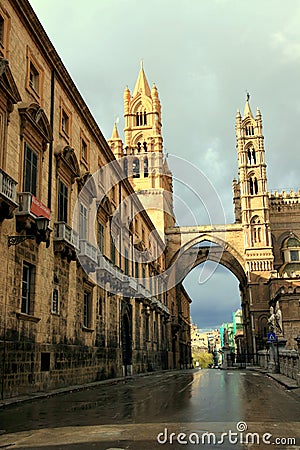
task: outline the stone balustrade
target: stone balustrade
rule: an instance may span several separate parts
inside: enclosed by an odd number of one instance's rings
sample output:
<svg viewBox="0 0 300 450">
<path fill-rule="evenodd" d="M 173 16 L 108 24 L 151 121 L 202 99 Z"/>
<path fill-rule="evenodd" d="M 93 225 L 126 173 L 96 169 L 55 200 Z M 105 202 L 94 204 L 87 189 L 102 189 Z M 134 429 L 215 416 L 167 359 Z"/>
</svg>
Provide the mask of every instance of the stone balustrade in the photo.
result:
<svg viewBox="0 0 300 450">
<path fill-rule="evenodd" d="M 286 376 L 295 380 L 297 380 L 298 376 L 300 375 L 299 356 L 298 352 L 295 350 L 291 350 L 281 349 L 283 350 L 279 350 L 279 369 L 280 373 Z"/>
<path fill-rule="evenodd" d="M 287 349 L 279 347 L 275 344 L 267 350 L 262 350 L 258 351 L 258 358 L 259 366 L 263 369 L 267 370 L 271 372 L 276 372 L 286 376 L 292 379 L 296 380 L 298 386 L 300 386 L 300 336 L 294 339 L 297 343 L 298 349 Z"/>
</svg>

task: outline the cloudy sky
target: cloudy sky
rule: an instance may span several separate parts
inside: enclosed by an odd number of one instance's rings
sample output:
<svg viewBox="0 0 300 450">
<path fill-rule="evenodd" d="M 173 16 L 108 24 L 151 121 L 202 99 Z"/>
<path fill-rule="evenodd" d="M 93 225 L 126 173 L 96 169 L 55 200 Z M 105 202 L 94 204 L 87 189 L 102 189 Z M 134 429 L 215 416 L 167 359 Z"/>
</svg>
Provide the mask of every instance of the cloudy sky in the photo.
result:
<svg viewBox="0 0 300 450">
<path fill-rule="evenodd" d="M 260 107 L 263 118 L 269 190 L 299 189 L 300 142 L 298 136 L 300 121 L 300 2 L 296 0 L 254 0 L 250 2 L 238 0 L 153 0 L 149 2 L 138 0 L 60 0 L 30 0 L 47 33 L 96 119 L 105 137 L 110 137 L 114 120 L 120 116 L 119 131 L 123 129 L 123 92 L 126 85 L 133 90 L 142 58 L 149 84 L 156 83 L 162 104 L 164 146 L 165 152 L 182 157 L 194 164 L 212 183 L 222 202 L 228 224 L 233 221 L 231 182 L 237 174 L 237 158 L 235 146 L 235 117 L 237 109 L 243 110 L 247 91 L 251 92 L 250 102 L 253 113 Z M 238 282 L 226 269 L 219 267 L 205 284 L 198 283 L 201 266 L 186 277 L 185 286 L 193 299 L 192 317 L 199 327 L 217 325 L 230 319 L 232 311 L 239 306 Z M 174 186 L 176 194 L 193 210 L 197 223 L 207 223 L 207 216 L 193 198 L 179 184 Z M 178 224 L 186 224 L 178 207 Z M 212 272 L 211 265 L 204 270 Z"/>
</svg>

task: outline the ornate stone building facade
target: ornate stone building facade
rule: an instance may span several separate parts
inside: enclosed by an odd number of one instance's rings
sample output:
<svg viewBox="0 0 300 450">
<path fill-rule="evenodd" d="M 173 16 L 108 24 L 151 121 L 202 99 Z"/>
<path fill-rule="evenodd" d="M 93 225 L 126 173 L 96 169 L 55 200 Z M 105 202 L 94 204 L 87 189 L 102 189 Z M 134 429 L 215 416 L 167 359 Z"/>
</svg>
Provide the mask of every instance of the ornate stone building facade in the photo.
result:
<svg viewBox="0 0 300 450">
<path fill-rule="evenodd" d="M 178 321 L 176 317 L 171 318 L 172 292 L 166 292 L 162 275 L 165 269 L 164 223 L 159 230 L 161 204 L 166 201 L 172 211 L 172 186 L 162 154 L 160 105 L 156 88 L 152 90 L 153 103 L 150 110 L 149 91 L 141 94 L 142 101 L 129 98 L 127 90 L 125 96 L 127 124 L 126 146 L 134 149 L 133 158 L 139 162 L 139 170 L 155 189 L 156 200 L 160 202 L 157 214 L 148 215 L 142 203 L 146 198 L 137 178 L 137 168 L 128 170 L 126 177 L 115 157 L 120 157 L 124 150 L 115 130 L 109 146 L 27 0 L 2 0 L 0 7 L 0 285 L 0 339 L 2 396 L 12 396 L 27 392 L 92 381 L 99 379 L 179 366 L 179 356 L 172 353 L 172 321 Z M 183 345 L 188 346 L 189 337 L 188 333 L 180 338 Z M 140 78 L 136 88 L 138 98 L 143 82 Z M 183 302 L 187 311 L 183 314 L 189 318 L 189 302 Z M 141 140 L 137 127 L 147 131 Z M 165 201 L 164 191 L 170 194 Z M 171 214 L 165 221 L 173 220 Z"/>
<path fill-rule="evenodd" d="M 191 364 L 189 311 L 190 299 L 180 283 L 188 272 L 208 259 L 220 262 L 235 274 L 240 283 L 246 346 L 249 354 L 265 347 L 271 306 L 276 309 L 281 321 L 275 332 L 292 348 L 300 331 L 300 192 L 269 193 L 267 183 L 261 111 L 253 115 L 247 98 L 243 117 L 239 112 L 236 118 L 236 131 L 238 162 L 238 179 L 233 182 L 235 223 L 176 228 L 173 211 L 172 176 L 163 152 L 161 105 L 156 85 L 150 89 L 142 66 L 132 93 L 126 88 L 124 94 L 124 144 L 115 124 L 111 139 L 107 142 L 27 0 L 1 0 L 0 9 L 0 318 L 1 385 L 2 396 L 11 396 L 27 392 L 159 369 L 187 367 Z M 217 244 L 211 247 L 198 246 L 207 241 Z"/>
<path fill-rule="evenodd" d="M 233 179 L 233 198 L 235 217 L 235 224 L 217 224 L 194 227 L 172 227 L 166 230 L 166 236 L 168 248 L 167 267 L 175 264 L 182 269 L 181 278 L 196 266 L 210 259 L 227 267 L 239 280 L 243 314 L 244 334 L 245 341 L 243 346 L 249 355 L 267 346 L 267 334 L 271 330 L 269 318 L 271 311 L 277 309 L 283 324 L 275 329 L 277 337 L 291 349 L 297 348 L 296 338 L 300 335 L 300 312 L 299 303 L 300 279 L 300 192 L 269 193 L 267 185 L 264 139 L 262 131 L 262 117 L 259 110 L 253 116 L 248 97 L 245 106 L 243 116 L 238 112 L 236 118 L 236 145 L 238 160 L 238 179 Z M 206 241 L 216 245 L 205 247 Z"/>
</svg>

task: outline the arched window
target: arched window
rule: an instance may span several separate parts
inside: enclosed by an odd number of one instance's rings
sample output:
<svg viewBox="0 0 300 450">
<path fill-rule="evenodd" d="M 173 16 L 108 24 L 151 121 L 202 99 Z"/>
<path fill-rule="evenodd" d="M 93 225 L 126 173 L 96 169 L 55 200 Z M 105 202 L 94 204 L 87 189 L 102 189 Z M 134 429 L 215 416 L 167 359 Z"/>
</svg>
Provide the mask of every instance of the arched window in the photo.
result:
<svg viewBox="0 0 300 450">
<path fill-rule="evenodd" d="M 144 140 L 143 144 L 143 148 L 145 153 L 147 153 L 147 144 Z"/>
<path fill-rule="evenodd" d="M 253 195 L 258 194 L 258 181 L 256 177 L 250 177 L 249 180 L 249 187 L 250 195 Z"/>
<path fill-rule="evenodd" d="M 256 177 L 255 176 L 253 185 L 254 187 L 254 193 L 257 194 L 258 192 L 258 182 Z"/>
<path fill-rule="evenodd" d="M 249 147 L 247 151 L 248 160 L 248 164 L 250 165 L 252 164 L 256 164 L 256 153 L 254 148 Z"/>
<path fill-rule="evenodd" d="M 133 170 L 133 178 L 139 178 L 140 176 L 140 163 L 138 158 L 135 158 L 133 161 L 132 172 Z"/>
<path fill-rule="evenodd" d="M 144 177 L 148 177 L 149 172 L 148 171 L 148 158 L 147 155 L 144 159 Z"/>
<path fill-rule="evenodd" d="M 136 112 L 136 126 L 140 126 L 147 125 L 147 114 L 146 110 L 141 111 L 141 105 L 139 108 L 139 111 Z"/>
<path fill-rule="evenodd" d="M 282 247 L 282 251 L 284 258 L 284 262 L 287 263 L 296 262 L 300 262 L 300 240 L 293 236 L 286 239 L 283 243 Z"/>
<path fill-rule="evenodd" d="M 140 153 L 141 149 L 141 142 L 139 142 L 138 141 L 137 146 L 138 153 Z"/>
<path fill-rule="evenodd" d="M 252 160 L 250 147 L 249 149 L 248 147 L 248 153 L 247 151 L 248 155 L 248 163 L 251 164 Z"/>
<path fill-rule="evenodd" d="M 263 349 L 265 345 L 267 339 L 268 325 L 268 318 L 264 316 L 259 319 L 258 332 L 258 347 L 261 349 Z"/>
<path fill-rule="evenodd" d="M 128 176 L 128 162 L 126 157 L 124 160 L 124 172 L 126 176 L 127 178 Z"/>
<path fill-rule="evenodd" d="M 253 195 L 254 193 L 253 185 L 253 181 L 252 177 L 250 177 L 249 182 L 250 191 L 250 195 Z"/>
<path fill-rule="evenodd" d="M 252 245 L 259 244 L 262 242 L 262 227 L 261 220 L 258 216 L 254 216 L 251 220 L 251 231 L 252 241 Z"/>
<path fill-rule="evenodd" d="M 254 127 L 250 125 L 247 125 L 245 128 L 246 136 L 249 136 L 254 135 Z"/>
</svg>

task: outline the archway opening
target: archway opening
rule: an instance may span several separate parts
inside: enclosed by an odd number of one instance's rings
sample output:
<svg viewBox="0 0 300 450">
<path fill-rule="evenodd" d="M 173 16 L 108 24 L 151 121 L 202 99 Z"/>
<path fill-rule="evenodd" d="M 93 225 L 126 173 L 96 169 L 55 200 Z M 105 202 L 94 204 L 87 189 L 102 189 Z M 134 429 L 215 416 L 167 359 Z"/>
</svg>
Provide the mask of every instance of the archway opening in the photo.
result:
<svg viewBox="0 0 300 450">
<path fill-rule="evenodd" d="M 239 281 L 233 273 L 221 264 L 209 260 L 200 264 L 191 271 L 186 277 L 183 283 L 185 288 L 192 300 L 191 307 L 191 315 L 194 322 L 198 324 L 201 328 L 213 328 L 218 327 L 224 322 L 229 322 L 232 318 L 232 312 L 241 307 L 241 298 L 239 288 Z"/>
<path fill-rule="evenodd" d="M 245 352 L 245 346 L 242 305 L 242 296 L 240 290 L 240 281 L 234 273 L 226 267 L 226 259 L 221 263 L 207 259 L 197 265 L 188 273 L 183 282 L 184 287 L 192 301 L 190 306 L 191 318 L 191 348 L 194 366 L 207 367 L 218 367 L 227 363 L 226 359 L 230 359 L 229 364 L 241 361 Z M 207 247 L 207 243 L 199 243 L 196 248 Z M 214 243 L 209 243 L 211 247 L 216 247 Z"/>
</svg>

